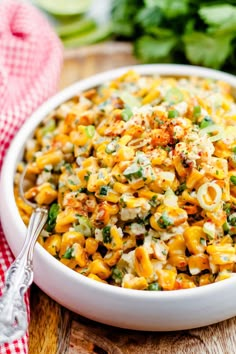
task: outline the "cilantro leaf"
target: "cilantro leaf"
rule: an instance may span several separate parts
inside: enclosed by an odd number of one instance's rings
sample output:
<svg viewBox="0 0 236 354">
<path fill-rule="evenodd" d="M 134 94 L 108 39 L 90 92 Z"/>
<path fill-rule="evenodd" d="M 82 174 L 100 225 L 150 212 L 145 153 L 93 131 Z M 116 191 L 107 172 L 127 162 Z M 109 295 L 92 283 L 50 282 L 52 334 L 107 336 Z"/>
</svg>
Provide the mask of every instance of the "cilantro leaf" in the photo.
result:
<svg viewBox="0 0 236 354">
<path fill-rule="evenodd" d="M 135 22 L 139 24 L 143 29 L 147 29 L 150 27 L 158 26 L 160 23 L 162 19 L 162 13 L 161 9 L 157 6 L 153 7 L 149 7 L 143 8 L 139 11 L 135 17 Z"/>
<path fill-rule="evenodd" d="M 216 69 L 220 68 L 227 58 L 231 51 L 231 43 L 232 37 L 231 35 L 227 36 L 215 36 L 207 34 L 200 32 L 193 32 L 188 34 L 183 37 L 187 57 L 190 62 L 197 65 L 202 65 L 209 66 Z"/>
<path fill-rule="evenodd" d="M 134 49 L 136 56 L 145 62 L 155 62 L 153 61 L 161 62 L 161 61 L 165 62 L 169 62 L 171 59 L 171 53 L 172 49 L 176 46 L 177 41 L 175 37 L 165 38 L 161 38 L 157 39 L 150 36 L 142 36 L 136 41 Z"/>
<path fill-rule="evenodd" d="M 158 6 L 163 11 L 164 15 L 168 18 L 174 18 L 182 15 L 186 15 L 188 13 L 189 9 L 188 0 L 146 0 L 145 2 L 148 7 L 153 7 Z"/>
<path fill-rule="evenodd" d="M 234 6 L 227 4 L 216 4 L 218 5 L 205 6 L 201 6 L 199 10 L 199 15 L 206 24 L 210 26 L 208 30 L 209 32 L 213 32 L 222 33 L 220 34 L 227 33 L 225 32 L 231 33 L 236 30 L 236 6 Z"/>
<path fill-rule="evenodd" d="M 47 223 L 46 227 L 46 231 L 51 232 L 52 232 L 56 224 L 57 215 L 58 215 L 60 208 L 58 204 L 57 203 L 53 203 L 50 208 L 49 210 Z"/>
<path fill-rule="evenodd" d="M 112 0 L 112 10 L 113 32 L 118 39 L 123 38 L 128 39 L 133 42 L 134 48 L 134 53 L 139 60 L 146 63 L 159 62 L 189 63 L 211 67 L 216 69 L 221 68 L 225 71 L 236 73 L 236 59 L 235 55 L 236 49 L 236 4 L 235 0 L 207 0 L 203 1 L 193 0 Z"/>
</svg>

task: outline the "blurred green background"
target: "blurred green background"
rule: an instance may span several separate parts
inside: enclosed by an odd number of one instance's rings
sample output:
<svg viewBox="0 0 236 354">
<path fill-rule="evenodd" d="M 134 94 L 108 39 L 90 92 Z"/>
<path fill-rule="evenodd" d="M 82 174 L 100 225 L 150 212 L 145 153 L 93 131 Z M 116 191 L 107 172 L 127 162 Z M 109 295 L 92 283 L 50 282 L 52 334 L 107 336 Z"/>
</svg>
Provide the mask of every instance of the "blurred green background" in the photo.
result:
<svg viewBox="0 0 236 354">
<path fill-rule="evenodd" d="M 223 1 L 219 0 L 208 0 L 202 1 L 192 0 L 71 0 L 32 0 L 34 4 L 43 10 L 49 17 L 53 24 L 65 47 L 73 48 L 89 45 L 109 39 L 133 42 L 134 55 L 143 63 L 187 63 L 204 66 L 236 73 L 236 0 Z"/>
</svg>

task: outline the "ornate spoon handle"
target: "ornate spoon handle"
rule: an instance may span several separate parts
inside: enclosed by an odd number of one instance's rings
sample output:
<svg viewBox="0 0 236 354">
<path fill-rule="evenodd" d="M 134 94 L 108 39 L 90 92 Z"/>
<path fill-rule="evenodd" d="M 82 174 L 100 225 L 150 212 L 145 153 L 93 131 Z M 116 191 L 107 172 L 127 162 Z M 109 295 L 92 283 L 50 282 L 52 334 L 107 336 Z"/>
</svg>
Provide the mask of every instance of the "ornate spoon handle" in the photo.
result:
<svg viewBox="0 0 236 354">
<path fill-rule="evenodd" d="M 25 241 L 21 252 L 7 271 L 5 277 L 5 284 L 2 297 L 0 299 L 0 344 L 10 342 L 22 336 L 25 332 L 27 328 L 27 313 L 24 301 L 24 295 L 31 284 L 33 280 L 33 264 L 32 264 L 34 245 L 47 220 L 48 212 L 46 208 L 36 208 L 31 216 Z"/>
</svg>

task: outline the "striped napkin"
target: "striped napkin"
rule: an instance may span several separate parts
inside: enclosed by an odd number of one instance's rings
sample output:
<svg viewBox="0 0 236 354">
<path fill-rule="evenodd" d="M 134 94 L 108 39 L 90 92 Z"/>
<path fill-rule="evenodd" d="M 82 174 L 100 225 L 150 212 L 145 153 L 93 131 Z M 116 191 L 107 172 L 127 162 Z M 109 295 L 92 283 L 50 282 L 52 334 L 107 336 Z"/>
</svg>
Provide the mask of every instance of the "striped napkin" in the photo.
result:
<svg viewBox="0 0 236 354">
<path fill-rule="evenodd" d="M 56 91 L 62 63 L 62 47 L 60 42 L 45 18 L 38 10 L 28 3 L 21 0 L 2 0 L 0 4 L 0 113 L 0 170 L 4 159 L 4 156 L 13 137 L 24 122 L 38 106 Z M 4 282 L 4 273 L 13 261 L 13 256 L 8 246 L 0 225 L 0 295 Z M 0 354 L 28 353 L 28 332 L 24 337 L 12 343 L 0 346 Z M 29 316 L 29 300 L 28 295 L 25 298 Z"/>
</svg>

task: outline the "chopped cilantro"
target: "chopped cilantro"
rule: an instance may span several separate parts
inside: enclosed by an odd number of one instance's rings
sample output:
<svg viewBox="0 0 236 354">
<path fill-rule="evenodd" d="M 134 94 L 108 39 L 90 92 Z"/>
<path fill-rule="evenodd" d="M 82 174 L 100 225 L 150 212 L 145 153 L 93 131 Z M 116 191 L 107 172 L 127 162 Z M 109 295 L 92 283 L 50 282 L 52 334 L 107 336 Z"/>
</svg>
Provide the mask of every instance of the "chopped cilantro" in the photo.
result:
<svg viewBox="0 0 236 354">
<path fill-rule="evenodd" d="M 177 196 L 182 194 L 183 191 L 187 188 L 186 183 L 181 183 L 183 184 L 180 184 L 176 191 L 175 192 L 175 193 Z"/>
<path fill-rule="evenodd" d="M 107 186 L 101 186 L 100 188 L 99 195 L 106 196 L 108 193 L 109 187 Z"/>
<path fill-rule="evenodd" d="M 111 241 L 111 237 L 110 232 L 111 226 L 105 226 L 102 231 L 103 238 L 103 242 L 106 243 L 110 243 Z"/>
<path fill-rule="evenodd" d="M 167 215 L 168 214 L 164 212 L 161 216 L 157 222 L 160 228 L 165 229 L 169 226 L 172 226 L 173 224 L 173 220 Z"/>
<path fill-rule="evenodd" d="M 123 275 L 122 271 L 115 267 L 115 268 L 112 269 L 112 279 L 116 282 L 114 283 L 120 284 L 122 280 L 123 276 Z"/>
<path fill-rule="evenodd" d="M 90 176 L 92 173 L 89 171 L 86 172 L 88 173 L 84 176 L 84 180 L 87 181 L 88 181 Z"/>
<path fill-rule="evenodd" d="M 157 195 L 153 195 L 155 196 L 152 196 L 151 200 L 149 200 L 149 204 L 153 207 L 156 207 L 159 203 L 158 198 L 157 200 Z"/>
<path fill-rule="evenodd" d="M 71 246 L 69 249 L 68 247 L 65 253 L 62 257 L 63 258 L 67 259 L 71 259 L 72 257 L 73 248 Z"/>
<path fill-rule="evenodd" d="M 68 172 L 72 173 L 72 165 L 69 163 L 65 163 L 64 166 Z"/>
<path fill-rule="evenodd" d="M 59 206 L 57 203 L 53 203 L 55 204 L 52 204 L 49 210 L 47 223 L 46 227 L 46 231 L 51 232 L 52 232 L 56 224 L 56 219 L 59 212 L 60 207 Z"/>
<path fill-rule="evenodd" d="M 120 202 L 121 207 L 125 208 L 127 205 L 122 197 L 121 197 L 119 202 Z"/>
<path fill-rule="evenodd" d="M 133 178 L 137 179 L 143 177 L 143 170 L 141 166 L 139 166 L 135 163 L 131 165 L 127 168 L 126 169 L 123 173 L 126 178 L 130 180 Z"/>
</svg>

